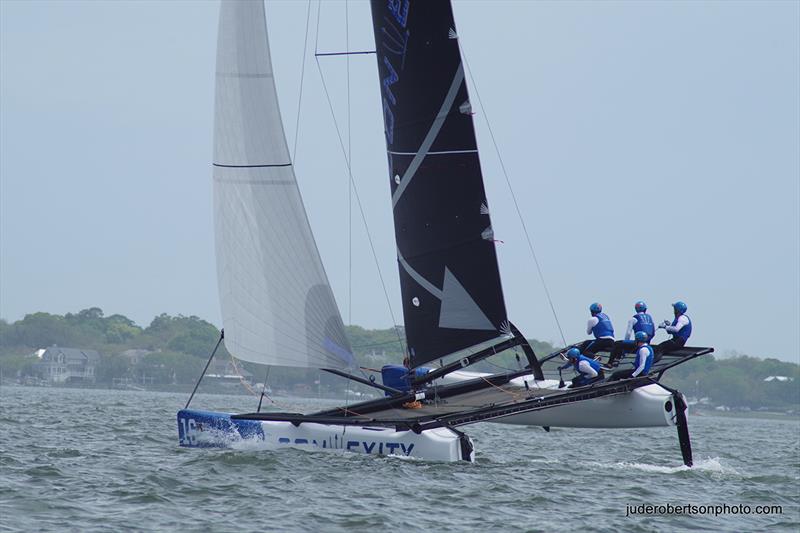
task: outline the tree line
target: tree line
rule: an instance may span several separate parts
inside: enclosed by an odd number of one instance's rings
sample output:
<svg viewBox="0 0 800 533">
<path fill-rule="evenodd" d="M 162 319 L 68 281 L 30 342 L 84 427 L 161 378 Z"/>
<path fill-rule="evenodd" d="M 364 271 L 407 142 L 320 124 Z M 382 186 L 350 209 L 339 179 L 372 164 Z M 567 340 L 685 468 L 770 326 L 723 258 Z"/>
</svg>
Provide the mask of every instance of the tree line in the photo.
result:
<svg viewBox="0 0 800 533">
<path fill-rule="evenodd" d="M 52 346 L 97 350 L 101 357 L 95 372 L 98 385 L 111 385 L 115 379 L 137 379 L 144 377 L 152 384 L 193 384 L 221 334 L 216 326 L 196 316 L 159 314 L 145 328 L 121 314 L 106 316 L 101 308 L 93 307 L 76 312 L 60 315 L 41 312 L 30 314 L 12 324 L 0 318 L 0 371 L 5 378 L 37 374 L 36 359 L 30 356 L 35 350 Z M 707 397 L 715 404 L 741 408 L 797 409 L 800 399 L 800 365 L 776 360 L 741 356 L 718 359 L 713 356 L 704 356 L 670 370 L 664 377 L 665 383 L 681 390 L 688 396 Z M 371 330 L 349 325 L 347 333 L 359 363 L 365 368 L 378 370 L 385 364 L 401 364 L 404 353 L 404 338 L 395 328 Z M 317 387 L 329 388 L 343 384 L 340 379 L 310 369 L 274 367 L 269 371 L 269 386 L 290 390 L 303 384 L 315 383 Z M 475 369 L 490 372 L 519 368 L 521 363 L 514 352 L 507 352 L 480 363 Z M 251 373 L 253 382 L 262 382 L 267 376 L 265 367 L 239 362 L 238 366 Z M 547 342 L 529 340 L 537 355 L 543 356 L 556 350 Z M 223 362 L 231 357 L 222 343 L 215 358 Z M 132 359 L 121 355 L 128 350 L 141 350 L 142 356 Z M 763 381 L 770 376 L 788 376 L 792 381 Z"/>
</svg>

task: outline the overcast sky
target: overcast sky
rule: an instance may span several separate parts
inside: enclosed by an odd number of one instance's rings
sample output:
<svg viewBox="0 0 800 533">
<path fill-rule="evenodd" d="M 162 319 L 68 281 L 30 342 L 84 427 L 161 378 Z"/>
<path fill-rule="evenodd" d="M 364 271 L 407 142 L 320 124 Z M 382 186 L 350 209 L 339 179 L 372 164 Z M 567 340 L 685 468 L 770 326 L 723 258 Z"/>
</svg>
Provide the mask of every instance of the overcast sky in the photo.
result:
<svg viewBox="0 0 800 533">
<path fill-rule="evenodd" d="M 637 299 L 645 299 L 658 321 L 671 316 L 671 301 L 684 300 L 695 325 L 692 344 L 797 361 L 800 334 L 800 2 L 508 2 L 454 1 L 459 37 L 485 109 L 475 115 L 486 185 L 496 235 L 509 317 L 531 338 L 560 341 L 487 129 L 491 123 L 568 341 L 582 339 L 590 302 L 601 301 L 621 334 Z M 99 305 L 107 314 L 123 313 L 144 326 L 158 313 L 197 315 L 220 325 L 214 258 L 211 167 L 217 2 L 46 2 L 2 0 L 0 8 L 0 317 L 13 321 L 35 311 L 63 313 Z M 365 327 L 388 327 L 392 322 L 361 223 L 353 226 L 353 299 L 348 301 L 348 234 L 346 170 L 314 60 L 317 1 L 313 1 L 296 164 L 307 210 L 343 316 Z M 351 130 L 354 173 L 398 321 L 400 305 L 375 56 L 351 57 Z M 307 1 L 268 3 L 267 9 L 280 101 L 290 147 L 295 135 Z M 320 18 L 319 51 L 343 51 L 346 46 L 344 2 L 324 1 Z M 341 128 L 347 128 L 345 58 L 325 58 L 321 61 Z M 374 50 L 368 3 L 349 2 L 350 49 Z"/>
</svg>

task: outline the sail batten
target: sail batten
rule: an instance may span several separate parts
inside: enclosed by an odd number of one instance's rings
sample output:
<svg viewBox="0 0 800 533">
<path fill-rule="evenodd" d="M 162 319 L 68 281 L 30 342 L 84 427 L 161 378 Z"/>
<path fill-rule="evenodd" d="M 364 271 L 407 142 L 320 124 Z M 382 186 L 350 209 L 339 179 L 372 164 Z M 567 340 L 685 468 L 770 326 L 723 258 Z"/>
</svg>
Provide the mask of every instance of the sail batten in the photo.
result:
<svg viewBox="0 0 800 533">
<path fill-rule="evenodd" d="M 263 1 L 232 0 L 221 2 L 216 83 L 213 176 L 217 269 L 226 348 L 237 358 L 261 364 L 318 368 L 346 368 L 354 363 L 344 326 L 315 243 L 295 177 L 283 128 L 273 76 Z"/>
<path fill-rule="evenodd" d="M 504 336 L 507 321 L 487 200 L 483 184 L 472 115 L 450 2 L 446 0 L 372 0 L 371 5 L 382 99 L 397 254 L 407 341 L 412 365 L 416 366 Z"/>
</svg>

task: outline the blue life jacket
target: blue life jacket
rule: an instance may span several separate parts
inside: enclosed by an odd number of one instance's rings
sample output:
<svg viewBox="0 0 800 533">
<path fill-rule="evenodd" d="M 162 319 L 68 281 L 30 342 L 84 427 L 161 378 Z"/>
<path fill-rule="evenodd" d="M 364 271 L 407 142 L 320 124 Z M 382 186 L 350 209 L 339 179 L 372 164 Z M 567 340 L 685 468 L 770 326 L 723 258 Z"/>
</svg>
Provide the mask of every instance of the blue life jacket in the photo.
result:
<svg viewBox="0 0 800 533">
<path fill-rule="evenodd" d="M 614 333 L 613 326 L 609 318 L 606 314 L 601 312 L 594 316 L 599 319 L 599 322 L 592 328 L 592 332 L 597 340 L 602 337 L 614 337 Z"/>
<path fill-rule="evenodd" d="M 692 331 L 692 324 L 690 318 L 685 314 L 678 316 L 685 316 L 689 322 L 681 328 L 678 332 L 673 334 L 675 336 L 681 338 L 685 341 L 687 341 L 691 335 Z M 674 326 L 677 324 L 679 317 L 676 317 L 673 321 L 671 325 Z"/>
<path fill-rule="evenodd" d="M 643 347 L 648 349 L 648 353 L 643 371 L 639 374 L 640 376 L 645 375 L 649 372 L 654 360 L 654 352 L 653 348 L 649 345 L 644 345 Z M 634 366 L 634 370 L 639 367 L 640 363 L 640 357 L 639 350 L 642 348 L 637 348 L 636 352 L 636 356 L 633 364 Z"/>
<path fill-rule="evenodd" d="M 581 354 L 578 357 L 573 366 L 574 366 L 575 371 L 582 374 L 579 369 L 579 365 L 581 361 L 587 361 L 592 368 L 599 374 L 601 370 L 601 366 L 599 362 L 589 358 Z"/>
<path fill-rule="evenodd" d="M 647 313 L 641 312 L 642 313 L 637 313 L 632 317 L 637 321 L 633 326 L 634 333 L 641 331 L 647 333 L 648 337 L 648 341 L 654 337 L 655 333 L 655 326 L 651 315 Z"/>
</svg>

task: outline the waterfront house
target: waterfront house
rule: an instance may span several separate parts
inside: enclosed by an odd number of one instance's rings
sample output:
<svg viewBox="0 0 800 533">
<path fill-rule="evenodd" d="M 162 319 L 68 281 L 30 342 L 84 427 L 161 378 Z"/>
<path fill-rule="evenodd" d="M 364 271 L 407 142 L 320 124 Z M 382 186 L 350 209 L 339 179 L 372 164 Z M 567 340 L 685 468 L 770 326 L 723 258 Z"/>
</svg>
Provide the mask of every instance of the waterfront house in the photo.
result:
<svg viewBox="0 0 800 533">
<path fill-rule="evenodd" d="M 96 368 L 100 360 L 99 352 L 92 350 L 59 347 L 54 345 L 41 352 L 40 360 L 36 365 L 43 379 L 52 383 L 73 383 L 77 382 L 94 383 Z"/>
</svg>

